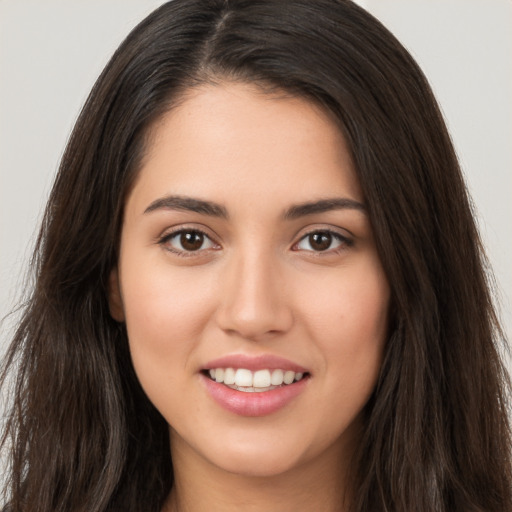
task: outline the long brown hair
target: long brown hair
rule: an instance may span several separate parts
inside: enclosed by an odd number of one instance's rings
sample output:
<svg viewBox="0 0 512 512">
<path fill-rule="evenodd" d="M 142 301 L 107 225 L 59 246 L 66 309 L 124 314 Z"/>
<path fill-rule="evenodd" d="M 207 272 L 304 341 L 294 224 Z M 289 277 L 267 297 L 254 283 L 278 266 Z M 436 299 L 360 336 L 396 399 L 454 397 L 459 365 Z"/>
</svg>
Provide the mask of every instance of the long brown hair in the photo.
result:
<svg viewBox="0 0 512 512">
<path fill-rule="evenodd" d="M 348 0 L 172 0 L 140 23 L 121 45 L 97 81 L 74 128 L 51 193 L 32 261 L 35 283 L 4 363 L 3 382 L 11 369 L 16 374 L 2 444 L 9 449 L 8 487 L 4 491 L 12 512 L 159 511 L 173 483 L 167 424 L 140 389 L 131 363 L 124 327 L 110 318 L 107 300 L 107 278 L 115 263 L 124 200 L 143 158 L 146 134 L 154 121 L 177 102 L 184 90 L 206 81 L 237 80 L 286 91 L 321 105 L 335 117 L 349 144 L 368 208 L 380 257 L 390 284 L 392 296 L 392 326 L 377 387 L 365 409 L 365 426 L 354 469 L 353 512 L 512 511 L 510 433 L 507 415 L 509 382 L 499 354 L 503 339 L 489 292 L 482 248 L 455 153 L 435 99 L 422 72 L 398 41 L 374 18 Z"/>
</svg>

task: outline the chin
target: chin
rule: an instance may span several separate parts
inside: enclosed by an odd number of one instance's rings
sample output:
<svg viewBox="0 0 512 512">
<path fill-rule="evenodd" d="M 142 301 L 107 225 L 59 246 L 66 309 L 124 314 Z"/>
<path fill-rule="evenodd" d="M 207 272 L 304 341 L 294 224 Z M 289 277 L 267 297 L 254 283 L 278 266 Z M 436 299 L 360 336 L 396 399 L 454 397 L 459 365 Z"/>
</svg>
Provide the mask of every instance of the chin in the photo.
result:
<svg viewBox="0 0 512 512">
<path fill-rule="evenodd" d="M 284 455 L 284 456 L 267 455 L 261 453 L 248 455 L 240 454 L 240 453 L 233 457 L 226 457 L 218 461 L 218 467 L 230 473 L 244 477 L 263 478 L 275 477 L 286 473 L 297 467 L 297 462 L 293 457 Z"/>
<path fill-rule="evenodd" d="M 263 478 L 281 475 L 291 471 L 301 465 L 303 460 L 307 457 L 303 449 L 294 442 L 286 441 L 281 438 L 265 442 L 261 439 L 249 439 L 236 441 L 232 438 L 228 445 L 224 445 L 214 452 L 204 454 L 214 465 L 228 472 L 242 476 Z"/>
</svg>

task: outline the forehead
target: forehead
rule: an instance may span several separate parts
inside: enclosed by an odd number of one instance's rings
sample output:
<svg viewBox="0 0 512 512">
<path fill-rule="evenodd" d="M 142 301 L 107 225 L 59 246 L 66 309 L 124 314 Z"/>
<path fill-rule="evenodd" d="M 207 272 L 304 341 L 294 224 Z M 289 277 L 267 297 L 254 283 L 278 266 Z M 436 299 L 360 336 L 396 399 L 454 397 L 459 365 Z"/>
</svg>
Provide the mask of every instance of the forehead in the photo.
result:
<svg viewBox="0 0 512 512">
<path fill-rule="evenodd" d="M 312 196 L 331 196 L 335 191 L 358 200 L 363 199 L 348 147 L 341 131 L 333 119 L 320 106 L 304 99 L 274 92 L 270 94 L 253 85 L 237 83 L 225 83 L 218 85 L 206 85 L 187 90 L 177 105 L 162 116 L 152 127 L 149 134 L 147 148 L 133 192 L 137 197 L 169 193 L 195 196 L 214 195 L 219 202 L 234 192 L 244 200 L 259 200 L 266 190 L 268 200 L 277 199 L 286 202 L 288 197 L 295 202 L 308 201 Z"/>
</svg>

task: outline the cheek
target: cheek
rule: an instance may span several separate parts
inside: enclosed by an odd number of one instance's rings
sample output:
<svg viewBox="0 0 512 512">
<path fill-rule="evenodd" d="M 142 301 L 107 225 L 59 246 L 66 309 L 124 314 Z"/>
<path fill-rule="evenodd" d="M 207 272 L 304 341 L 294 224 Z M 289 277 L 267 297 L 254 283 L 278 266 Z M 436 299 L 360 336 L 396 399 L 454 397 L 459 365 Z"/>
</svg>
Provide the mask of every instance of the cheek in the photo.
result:
<svg viewBox="0 0 512 512">
<path fill-rule="evenodd" d="M 353 405 L 354 409 L 363 407 L 374 388 L 380 370 L 388 329 L 389 285 L 379 265 L 367 265 L 360 268 L 345 269 L 339 279 L 326 280 L 322 285 L 323 291 L 315 294 L 304 295 L 303 306 L 308 312 L 309 335 L 314 339 L 322 355 L 323 373 L 326 377 L 325 386 L 327 400 Z"/>
<path fill-rule="evenodd" d="M 301 287 L 303 291 L 300 295 L 301 299 L 301 309 L 307 317 L 308 323 L 317 334 L 319 339 L 338 339 L 341 343 L 334 343 L 337 347 L 354 345 L 354 349 L 363 348 L 367 343 L 371 346 L 374 342 L 385 338 L 387 332 L 388 314 L 390 294 L 386 278 L 378 263 L 342 268 L 337 275 L 327 274 L 323 277 L 317 276 Z"/>
<path fill-rule="evenodd" d="M 158 403 L 158 391 L 179 384 L 177 380 L 178 371 L 191 367 L 191 356 L 200 339 L 200 335 L 211 315 L 211 296 L 209 288 L 200 272 L 192 273 L 182 269 L 176 270 L 167 265 L 154 261 L 144 265 L 135 265 L 133 260 L 126 258 L 121 269 L 122 294 L 127 332 L 132 360 L 138 377 L 143 387 L 154 402 Z"/>
<path fill-rule="evenodd" d="M 146 265 L 133 265 L 128 259 L 121 269 L 122 297 L 128 330 L 132 332 L 134 339 L 138 339 L 137 333 L 155 333 L 146 342 L 156 341 L 161 337 L 174 340 L 180 340 L 183 336 L 187 336 L 190 330 L 199 329 L 206 318 L 205 313 L 208 309 L 211 296 L 205 273 L 197 270 L 177 269 L 163 263 L 150 260 Z"/>
</svg>

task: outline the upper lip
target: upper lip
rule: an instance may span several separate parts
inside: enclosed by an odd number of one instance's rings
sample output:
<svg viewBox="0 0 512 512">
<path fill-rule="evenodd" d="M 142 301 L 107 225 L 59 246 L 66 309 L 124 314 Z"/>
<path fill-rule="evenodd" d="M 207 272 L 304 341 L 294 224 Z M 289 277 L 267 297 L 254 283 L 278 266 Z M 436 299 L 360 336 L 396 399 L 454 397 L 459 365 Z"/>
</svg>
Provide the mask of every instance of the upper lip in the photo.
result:
<svg viewBox="0 0 512 512">
<path fill-rule="evenodd" d="M 203 369 L 207 370 L 217 368 L 241 368 L 253 371 L 264 369 L 274 370 L 279 369 L 286 371 L 293 371 L 297 373 L 306 373 L 308 370 L 300 365 L 282 357 L 270 354 L 265 354 L 256 356 L 252 356 L 244 354 L 231 354 L 210 361 L 206 363 Z"/>
</svg>

